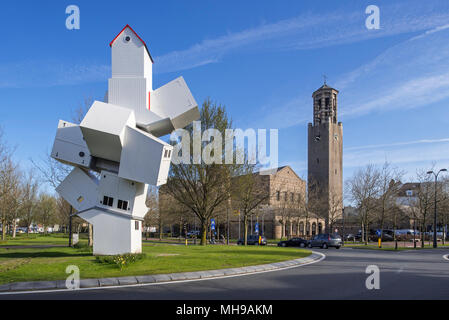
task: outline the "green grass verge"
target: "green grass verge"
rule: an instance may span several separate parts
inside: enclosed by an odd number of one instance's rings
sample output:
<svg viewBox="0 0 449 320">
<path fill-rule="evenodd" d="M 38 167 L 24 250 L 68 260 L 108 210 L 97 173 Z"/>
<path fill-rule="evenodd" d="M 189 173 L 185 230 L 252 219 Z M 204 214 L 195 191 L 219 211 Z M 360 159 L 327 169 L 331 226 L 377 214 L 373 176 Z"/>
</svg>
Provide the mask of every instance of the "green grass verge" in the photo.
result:
<svg viewBox="0 0 449 320">
<path fill-rule="evenodd" d="M 68 234 L 61 234 L 49 234 L 45 235 L 39 234 L 18 234 L 15 239 L 8 235 L 5 241 L 0 240 L 0 246 L 20 246 L 31 245 L 35 246 L 44 245 L 68 245 Z M 80 237 L 80 243 L 87 243 L 87 235 L 81 234 Z"/>
<path fill-rule="evenodd" d="M 98 263 L 89 250 L 85 248 L 76 249 L 72 248 L 24 249 L 0 249 L 0 284 L 25 281 L 64 280 L 68 276 L 65 272 L 67 266 L 72 265 L 79 266 L 81 279 L 159 274 L 219 269 L 264 264 L 296 259 L 308 256 L 311 252 L 307 250 L 288 248 L 266 247 L 253 246 L 249 247 L 225 246 L 184 246 L 147 244 L 143 246 L 143 251 L 146 255 L 144 259 L 133 264 L 121 271 L 115 265 Z"/>
</svg>

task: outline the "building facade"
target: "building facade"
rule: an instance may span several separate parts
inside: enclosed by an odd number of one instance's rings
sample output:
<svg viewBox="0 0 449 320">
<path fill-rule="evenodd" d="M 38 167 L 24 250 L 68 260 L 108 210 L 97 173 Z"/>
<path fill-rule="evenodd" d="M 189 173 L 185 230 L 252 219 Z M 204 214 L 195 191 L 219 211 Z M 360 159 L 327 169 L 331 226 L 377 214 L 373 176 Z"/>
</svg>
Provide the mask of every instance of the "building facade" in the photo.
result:
<svg viewBox="0 0 449 320">
<path fill-rule="evenodd" d="M 341 213 L 343 206 L 343 131 L 342 123 L 338 121 L 338 90 L 331 88 L 325 84 L 313 93 L 313 123 L 308 123 L 308 179 L 309 197 L 315 195 L 320 198 L 315 200 L 321 204 L 317 210 L 322 211 L 318 214 L 326 218 L 326 230 L 330 231 L 329 226 L 335 221 L 341 218 Z"/>
</svg>

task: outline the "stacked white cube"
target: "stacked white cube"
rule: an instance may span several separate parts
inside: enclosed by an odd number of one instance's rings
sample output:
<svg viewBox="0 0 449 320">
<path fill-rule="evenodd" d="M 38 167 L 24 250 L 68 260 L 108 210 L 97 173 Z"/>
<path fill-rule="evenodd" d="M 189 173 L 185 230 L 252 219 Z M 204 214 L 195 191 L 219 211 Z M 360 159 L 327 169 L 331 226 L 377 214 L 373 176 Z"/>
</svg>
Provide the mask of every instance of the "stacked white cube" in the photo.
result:
<svg viewBox="0 0 449 320">
<path fill-rule="evenodd" d="M 175 129 L 182 128 L 199 118 L 198 106 L 183 78 L 179 78 L 153 92 L 152 85 L 152 67 L 153 61 L 146 45 L 128 24 L 111 43 L 112 51 L 112 77 L 109 81 L 108 103 L 95 101 L 79 125 L 60 120 L 51 156 L 57 160 L 75 167 L 57 189 L 58 193 L 73 206 L 79 216 L 94 226 L 94 255 L 110 255 L 141 252 L 141 223 L 148 211 L 146 204 L 147 194 L 149 185 L 161 186 L 167 182 L 173 149 L 174 148 L 158 138 L 170 133 Z"/>
</svg>

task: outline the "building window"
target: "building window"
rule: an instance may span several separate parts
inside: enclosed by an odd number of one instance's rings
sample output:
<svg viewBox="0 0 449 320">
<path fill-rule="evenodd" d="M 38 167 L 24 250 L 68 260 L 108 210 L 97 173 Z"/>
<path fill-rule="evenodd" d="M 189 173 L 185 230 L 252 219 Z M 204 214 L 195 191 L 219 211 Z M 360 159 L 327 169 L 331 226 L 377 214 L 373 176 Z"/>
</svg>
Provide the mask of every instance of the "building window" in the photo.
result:
<svg viewBox="0 0 449 320">
<path fill-rule="evenodd" d="M 285 196 L 284 199 L 287 203 L 288 199 L 288 192 L 285 192 Z"/>
<path fill-rule="evenodd" d="M 135 230 L 138 230 L 136 231 L 140 230 L 140 225 L 139 221 L 135 221 Z"/>
<path fill-rule="evenodd" d="M 114 199 L 112 197 L 104 196 L 103 201 L 103 205 L 111 207 L 113 206 L 113 201 Z"/>
<path fill-rule="evenodd" d="M 319 158 L 316 159 L 317 163 L 318 165 L 319 163 Z"/>
<path fill-rule="evenodd" d="M 277 201 L 280 201 L 280 191 L 277 191 L 276 193 L 276 197 Z"/>
<path fill-rule="evenodd" d="M 117 208 L 120 209 L 124 210 L 128 210 L 128 201 L 118 200 L 118 203 Z"/>
<path fill-rule="evenodd" d="M 294 202 L 294 193 L 291 193 L 291 202 Z"/>
</svg>

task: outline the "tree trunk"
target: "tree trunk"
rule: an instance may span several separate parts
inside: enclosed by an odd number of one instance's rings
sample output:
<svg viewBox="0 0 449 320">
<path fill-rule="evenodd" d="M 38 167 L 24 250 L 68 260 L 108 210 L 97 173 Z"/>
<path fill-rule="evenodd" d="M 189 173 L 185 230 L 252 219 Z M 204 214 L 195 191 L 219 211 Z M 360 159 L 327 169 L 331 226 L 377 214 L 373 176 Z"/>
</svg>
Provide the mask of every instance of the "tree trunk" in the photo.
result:
<svg viewBox="0 0 449 320">
<path fill-rule="evenodd" d="M 5 241 L 6 239 L 6 221 L 4 220 L 2 220 L 2 240 Z"/>
<path fill-rule="evenodd" d="M 16 219 L 13 219 L 13 227 L 12 234 L 12 238 L 16 238 Z"/>
<path fill-rule="evenodd" d="M 201 222 L 201 240 L 200 245 L 205 246 L 207 245 L 207 223 L 206 219 L 202 219 Z"/>
<path fill-rule="evenodd" d="M 247 216 L 245 213 L 244 218 L 244 245 L 247 246 L 248 229 L 248 221 Z"/>
<path fill-rule="evenodd" d="M 365 245 L 368 245 L 369 239 L 369 227 L 368 223 L 365 223 Z"/>
<path fill-rule="evenodd" d="M 159 240 L 162 241 L 163 237 L 163 226 L 162 219 L 160 215 L 162 214 L 160 212 L 159 215 Z"/>
<path fill-rule="evenodd" d="M 424 235 L 425 225 L 424 223 L 421 227 L 421 248 L 424 248 L 425 244 L 425 237 Z"/>
</svg>

